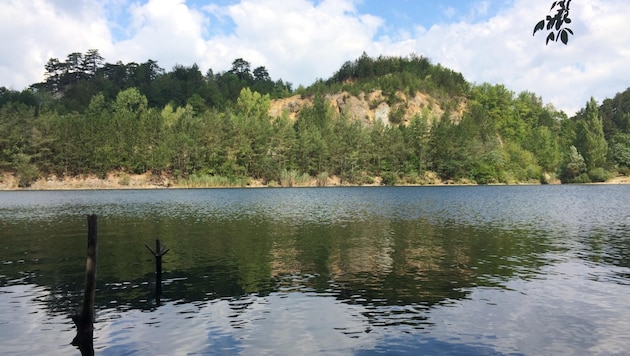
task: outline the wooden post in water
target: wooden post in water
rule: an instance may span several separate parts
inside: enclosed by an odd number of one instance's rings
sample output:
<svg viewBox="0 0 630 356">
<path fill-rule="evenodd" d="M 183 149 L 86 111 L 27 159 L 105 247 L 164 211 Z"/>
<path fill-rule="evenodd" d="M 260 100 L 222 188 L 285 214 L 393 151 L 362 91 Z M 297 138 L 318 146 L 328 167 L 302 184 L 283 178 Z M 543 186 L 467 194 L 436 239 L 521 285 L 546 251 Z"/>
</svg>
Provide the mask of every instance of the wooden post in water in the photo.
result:
<svg viewBox="0 0 630 356">
<path fill-rule="evenodd" d="M 155 250 L 152 250 L 149 246 L 145 244 L 145 245 L 150 252 L 154 255 L 156 264 L 156 299 L 161 295 L 162 265 L 162 256 L 166 254 L 170 250 L 166 248 L 166 243 L 162 247 L 160 244 L 160 240 L 156 238 L 155 245 Z"/>
<path fill-rule="evenodd" d="M 72 343 L 73 345 L 78 346 L 83 354 L 90 354 L 89 349 L 93 355 L 93 334 L 94 312 L 95 293 L 96 283 L 97 259 L 98 252 L 97 239 L 97 216 L 93 214 L 88 216 L 88 236 L 87 253 L 86 270 L 83 302 L 82 307 L 79 313 L 71 317 L 77 328 L 77 334 Z"/>
</svg>

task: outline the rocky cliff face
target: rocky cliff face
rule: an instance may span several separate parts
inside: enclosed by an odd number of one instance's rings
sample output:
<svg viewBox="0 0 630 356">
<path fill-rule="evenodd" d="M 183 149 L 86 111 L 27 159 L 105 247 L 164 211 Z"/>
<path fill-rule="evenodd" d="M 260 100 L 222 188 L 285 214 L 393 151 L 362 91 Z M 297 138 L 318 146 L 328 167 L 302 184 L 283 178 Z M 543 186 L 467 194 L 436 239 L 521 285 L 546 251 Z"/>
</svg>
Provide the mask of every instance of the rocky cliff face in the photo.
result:
<svg viewBox="0 0 630 356">
<path fill-rule="evenodd" d="M 352 120 L 357 120 L 367 124 L 372 124 L 379 121 L 386 125 L 397 124 L 407 125 L 414 115 L 426 115 L 430 121 L 438 120 L 444 115 L 444 110 L 435 99 L 428 95 L 417 91 L 412 98 L 400 91 L 395 94 L 393 98 L 386 97 L 381 90 L 376 90 L 367 94 L 361 93 L 358 97 L 346 92 L 326 95 L 325 100 L 332 109 L 339 114 L 345 114 Z M 302 98 L 299 94 L 291 97 L 272 101 L 270 106 L 269 115 L 273 117 L 280 117 L 285 111 L 292 120 L 296 119 L 302 108 L 312 104 L 312 98 Z M 465 103 L 461 102 L 456 112 L 451 115 L 451 120 L 458 120 L 465 108 Z"/>
</svg>

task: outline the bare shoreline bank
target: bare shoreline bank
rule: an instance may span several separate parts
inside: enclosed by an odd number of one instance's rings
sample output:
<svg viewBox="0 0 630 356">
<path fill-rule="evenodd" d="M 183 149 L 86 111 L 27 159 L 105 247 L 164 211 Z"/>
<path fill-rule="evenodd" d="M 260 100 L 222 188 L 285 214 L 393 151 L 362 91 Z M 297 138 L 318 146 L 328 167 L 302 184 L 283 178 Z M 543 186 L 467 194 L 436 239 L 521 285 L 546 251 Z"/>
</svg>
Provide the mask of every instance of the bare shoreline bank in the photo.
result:
<svg viewBox="0 0 630 356">
<path fill-rule="evenodd" d="M 59 178 L 55 177 L 41 178 L 27 188 L 18 187 L 18 181 L 13 175 L 5 174 L 0 176 L 0 191 L 41 191 L 64 190 L 114 190 L 137 189 L 155 190 L 160 189 L 187 189 L 210 188 L 278 188 L 284 186 L 277 184 L 265 184 L 261 181 L 253 180 L 244 185 L 218 186 L 193 185 L 179 184 L 166 177 L 162 177 L 157 180 L 148 173 L 133 175 L 111 173 L 105 178 L 99 178 L 95 176 L 79 177 L 69 177 Z M 459 182 L 434 180 L 423 184 L 401 184 L 396 186 L 471 186 L 479 184 L 463 181 Z M 325 187 L 354 187 L 358 186 L 367 187 L 375 187 L 382 186 L 380 178 L 375 179 L 374 183 L 360 185 L 343 183 L 336 177 L 329 177 Z M 612 178 L 605 182 L 588 184 L 630 184 L 630 176 L 620 176 Z M 306 184 L 296 184 L 291 187 L 318 187 L 318 182 L 314 179 Z M 524 185 L 537 185 L 541 183 L 525 182 L 509 184 L 490 184 L 494 185 L 511 185 L 515 186 Z M 559 184 L 558 181 L 552 184 Z"/>
</svg>

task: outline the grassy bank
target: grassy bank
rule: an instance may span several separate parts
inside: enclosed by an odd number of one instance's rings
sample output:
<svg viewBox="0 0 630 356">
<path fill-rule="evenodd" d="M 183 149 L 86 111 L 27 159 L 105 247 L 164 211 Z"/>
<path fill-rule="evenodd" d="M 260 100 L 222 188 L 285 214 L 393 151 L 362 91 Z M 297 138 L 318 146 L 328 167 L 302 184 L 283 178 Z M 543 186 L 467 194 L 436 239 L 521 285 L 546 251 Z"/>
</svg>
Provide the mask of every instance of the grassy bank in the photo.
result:
<svg viewBox="0 0 630 356">
<path fill-rule="evenodd" d="M 324 174 L 314 177 L 294 171 L 284 171 L 278 181 L 265 181 L 242 177 L 228 177 L 208 175 L 191 175 L 185 178 L 177 179 L 166 175 L 156 176 L 149 172 L 142 174 L 129 174 L 122 172 L 111 172 L 104 178 L 93 176 L 57 177 L 53 176 L 38 179 L 25 189 L 18 186 L 19 181 L 15 175 L 8 173 L 0 174 L 0 190 L 54 190 L 107 189 L 150 189 L 181 188 L 234 188 L 257 187 L 301 187 L 344 186 L 371 186 L 394 185 L 406 186 L 425 185 L 473 185 L 477 183 L 465 180 L 457 181 L 444 181 L 429 172 L 421 177 L 408 177 L 396 178 L 394 182 L 384 180 L 392 177 L 364 177 L 359 184 L 355 183 L 351 184 L 337 177 Z M 630 176 L 616 176 L 600 184 L 630 184 Z M 522 184 L 537 184 L 541 182 L 510 182 L 509 184 L 517 185 Z M 558 180 L 549 183 L 558 184 Z"/>
</svg>

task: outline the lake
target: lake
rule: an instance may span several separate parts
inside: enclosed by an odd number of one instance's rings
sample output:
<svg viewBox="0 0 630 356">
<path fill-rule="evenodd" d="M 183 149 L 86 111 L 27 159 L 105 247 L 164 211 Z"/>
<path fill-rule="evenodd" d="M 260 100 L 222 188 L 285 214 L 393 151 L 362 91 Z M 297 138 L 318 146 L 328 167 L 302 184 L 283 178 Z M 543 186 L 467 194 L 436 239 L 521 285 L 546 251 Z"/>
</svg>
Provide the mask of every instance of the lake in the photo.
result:
<svg viewBox="0 0 630 356">
<path fill-rule="evenodd" d="M 81 354 L 71 343 L 76 331 L 69 317 L 81 306 L 86 258 L 87 214 L 98 214 L 99 244 L 94 352 L 104 355 L 143 355 L 208 354 L 277 355 L 314 354 L 338 355 L 407 354 L 488 355 L 627 354 L 630 346 L 630 185 L 567 185 L 559 186 L 476 186 L 137 190 L 71 191 L 0 191 L 0 343 L 4 354 Z M 163 292 L 159 301 L 155 297 L 155 260 L 144 244 L 154 247 L 157 238 L 171 250 L 163 258 Z"/>
</svg>

